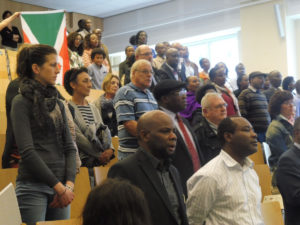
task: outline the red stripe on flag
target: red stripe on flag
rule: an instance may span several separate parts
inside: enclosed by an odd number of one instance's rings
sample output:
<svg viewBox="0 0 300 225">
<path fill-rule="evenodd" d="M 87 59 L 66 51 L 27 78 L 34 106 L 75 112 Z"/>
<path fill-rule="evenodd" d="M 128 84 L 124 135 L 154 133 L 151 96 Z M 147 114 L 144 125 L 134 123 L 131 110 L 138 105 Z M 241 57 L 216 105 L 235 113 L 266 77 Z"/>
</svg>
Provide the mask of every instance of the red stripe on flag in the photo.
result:
<svg viewBox="0 0 300 225">
<path fill-rule="evenodd" d="M 29 39 L 24 30 L 22 30 L 23 32 L 24 43 L 31 43 Z"/>
<path fill-rule="evenodd" d="M 62 45 L 61 49 L 59 53 L 59 56 L 61 56 L 63 60 L 63 67 L 62 80 L 62 84 L 63 86 L 64 79 L 64 75 L 66 71 L 70 69 L 69 58 L 67 42 L 67 38 L 66 33 L 67 31 L 65 27 L 64 32 L 64 41 Z"/>
</svg>

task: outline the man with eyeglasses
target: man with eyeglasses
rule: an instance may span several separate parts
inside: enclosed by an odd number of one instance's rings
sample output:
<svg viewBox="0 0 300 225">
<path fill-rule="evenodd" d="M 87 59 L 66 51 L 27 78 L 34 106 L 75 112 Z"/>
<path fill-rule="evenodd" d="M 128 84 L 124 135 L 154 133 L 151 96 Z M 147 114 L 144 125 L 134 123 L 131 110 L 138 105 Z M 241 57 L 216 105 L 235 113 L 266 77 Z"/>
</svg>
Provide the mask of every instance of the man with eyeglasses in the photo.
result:
<svg viewBox="0 0 300 225">
<path fill-rule="evenodd" d="M 175 152 L 172 157 L 172 163 L 178 170 L 181 176 L 181 180 L 185 195 L 187 196 L 186 182 L 193 174 L 195 172 L 202 166 L 202 154 L 198 145 L 198 142 L 193 131 L 189 124 L 190 123 L 178 114 L 185 109 L 186 105 L 186 91 L 185 86 L 187 85 L 183 82 L 168 79 L 160 82 L 154 87 L 153 93 L 159 105 L 159 108 L 166 113 L 171 117 L 175 125 L 176 129 L 175 133 L 177 137 L 177 143 Z"/>
<path fill-rule="evenodd" d="M 227 105 L 220 94 L 216 93 L 208 93 L 201 99 L 202 113 L 202 117 L 199 123 L 195 124 L 194 129 L 195 134 L 198 140 L 198 143 L 203 154 L 204 159 L 203 160 L 203 164 L 205 164 L 215 157 L 220 153 L 221 149 L 221 145 L 217 135 L 217 130 L 220 123 L 223 119 L 227 117 L 227 113 L 226 109 Z"/>
<path fill-rule="evenodd" d="M 175 48 L 169 48 L 166 53 L 166 62 L 163 63 L 161 67 L 158 71 L 158 75 L 160 80 L 170 79 L 179 81 L 186 82 L 186 78 L 185 71 L 178 69 L 180 55 L 178 50 Z"/>
<path fill-rule="evenodd" d="M 118 126 L 119 147 L 118 152 L 118 159 L 121 160 L 125 158 L 130 155 L 134 154 L 138 150 L 137 133 L 136 129 L 137 127 L 137 121 L 141 116 L 145 112 L 154 110 L 158 108 L 157 103 L 151 92 L 147 89 L 151 86 L 153 72 L 150 62 L 144 59 L 140 59 L 133 64 L 130 72 L 131 82 L 118 90 L 114 99 L 114 106 L 116 111 Z"/>
<path fill-rule="evenodd" d="M 152 83 L 149 89 L 152 91 L 154 87 L 159 81 L 159 79 L 157 75 L 158 74 L 158 70 L 153 66 L 153 56 L 152 49 L 147 45 L 141 45 L 136 49 L 135 54 L 136 61 L 141 59 L 145 59 L 145 60 L 149 61 L 152 67 L 153 74 L 152 79 Z"/>
</svg>

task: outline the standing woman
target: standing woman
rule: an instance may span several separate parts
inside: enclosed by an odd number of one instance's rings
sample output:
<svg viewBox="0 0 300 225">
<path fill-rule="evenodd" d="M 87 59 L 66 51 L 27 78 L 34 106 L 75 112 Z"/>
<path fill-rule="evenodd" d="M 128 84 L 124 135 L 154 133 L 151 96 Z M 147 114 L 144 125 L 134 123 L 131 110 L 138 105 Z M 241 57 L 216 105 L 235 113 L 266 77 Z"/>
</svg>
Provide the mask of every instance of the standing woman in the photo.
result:
<svg viewBox="0 0 300 225">
<path fill-rule="evenodd" d="M 82 35 L 76 32 L 72 32 L 74 33 L 70 33 L 67 38 L 68 44 L 68 51 L 70 63 L 70 68 L 79 68 L 83 66 L 83 61 L 80 55 L 82 55 L 82 51 L 80 54 L 80 46 L 82 43 L 83 40 Z"/>
<path fill-rule="evenodd" d="M 220 93 L 222 97 L 227 104 L 227 116 L 240 116 L 240 113 L 238 104 L 238 100 L 228 87 L 225 86 L 228 71 L 226 66 L 224 67 L 216 65 L 214 68 L 210 70 L 209 75 L 210 79 L 213 83 L 218 93 Z"/>
<path fill-rule="evenodd" d="M 93 167 L 103 165 L 109 162 L 112 157 L 114 157 L 113 153 L 113 149 L 110 132 L 107 126 L 103 124 L 101 116 L 98 109 L 93 104 L 89 104 L 86 98 L 89 94 L 92 87 L 92 84 L 86 68 L 82 67 L 83 68 L 69 70 L 65 73 L 64 80 L 64 86 L 67 92 L 72 96 L 72 100 L 69 101 L 72 111 L 74 111 L 74 118 L 76 133 L 76 143 L 79 150 L 80 158 L 82 162 L 82 166 L 87 167 L 89 170 L 91 181 L 92 186 L 93 184 Z"/>
<path fill-rule="evenodd" d="M 34 224 L 38 221 L 68 219 L 70 215 L 70 204 L 74 197 L 73 189 L 76 171 L 76 162 L 75 157 L 76 151 L 69 130 L 64 107 L 57 97 L 57 91 L 54 86 L 59 70 L 56 50 L 52 47 L 45 45 L 31 45 L 33 46 L 23 48 L 19 55 L 17 69 L 20 80 L 20 93 L 13 99 L 11 113 L 11 120 L 17 146 L 21 156 L 16 185 L 16 193 L 23 222 L 27 224 Z"/>
<path fill-rule="evenodd" d="M 110 73 L 108 74 L 107 74 L 103 81 L 102 85 L 102 89 L 103 89 L 105 93 L 95 100 L 94 104 L 98 109 L 101 114 L 104 124 L 108 126 L 110 130 L 111 134 L 111 136 L 117 136 L 118 132 L 117 131 L 117 124 L 116 113 L 113 104 L 113 100 L 117 91 L 119 90 L 120 84 L 119 77 Z"/>
<path fill-rule="evenodd" d="M 82 57 L 83 61 L 85 67 L 87 67 L 92 63 L 91 54 L 93 49 L 98 47 L 99 42 L 98 40 L 98 36 L 95 34 L 87 34 L 84 39 L 84 49 Z"/>
</svg>

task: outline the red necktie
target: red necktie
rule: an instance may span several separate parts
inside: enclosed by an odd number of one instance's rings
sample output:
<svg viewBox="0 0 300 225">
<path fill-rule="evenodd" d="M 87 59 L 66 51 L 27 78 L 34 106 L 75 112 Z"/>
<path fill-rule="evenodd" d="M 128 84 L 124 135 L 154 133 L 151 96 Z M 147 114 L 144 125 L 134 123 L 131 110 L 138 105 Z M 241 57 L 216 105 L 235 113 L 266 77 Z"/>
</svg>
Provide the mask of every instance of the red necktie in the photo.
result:
<svg viewBox="0 0 300 225">
<path fill-rule="evenodd" d="M 179 127 L 184 137 L 185 143 L 186 143 L 190 154 L 192 159 L 194 171 L 195 173 L 200 167 L 200 162 L 198 154 L 196 149 L 190 137 L 182 120 L 178 114 L 177 113 L 176 118 L 178 122 Z"/>
</svg>

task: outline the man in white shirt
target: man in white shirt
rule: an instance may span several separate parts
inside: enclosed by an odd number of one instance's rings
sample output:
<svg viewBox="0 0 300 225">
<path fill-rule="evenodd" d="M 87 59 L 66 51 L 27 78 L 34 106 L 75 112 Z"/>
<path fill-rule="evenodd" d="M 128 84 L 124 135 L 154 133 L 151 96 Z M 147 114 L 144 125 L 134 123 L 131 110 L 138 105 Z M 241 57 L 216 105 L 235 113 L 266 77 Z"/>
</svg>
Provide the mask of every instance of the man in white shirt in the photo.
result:
<svg viewBox="0 0 300 225">
<path fill-rule="evenodd" d="M 218 224 L 227 225 L 264 225 L 261 213 L 261 192 L 258 177 L 253 168 L 253 162 L 246 157 L 257 151 L 257 136 L 249 122 L 245 118 L 239 117 L 225 118 L 220 124 L 218 128 L 218 133 L 222 146 L 220 154 L 195 173 L 187 182 L 188 191 L 187 210 L 190 225 L 214 225 Z"/>
</svg>

